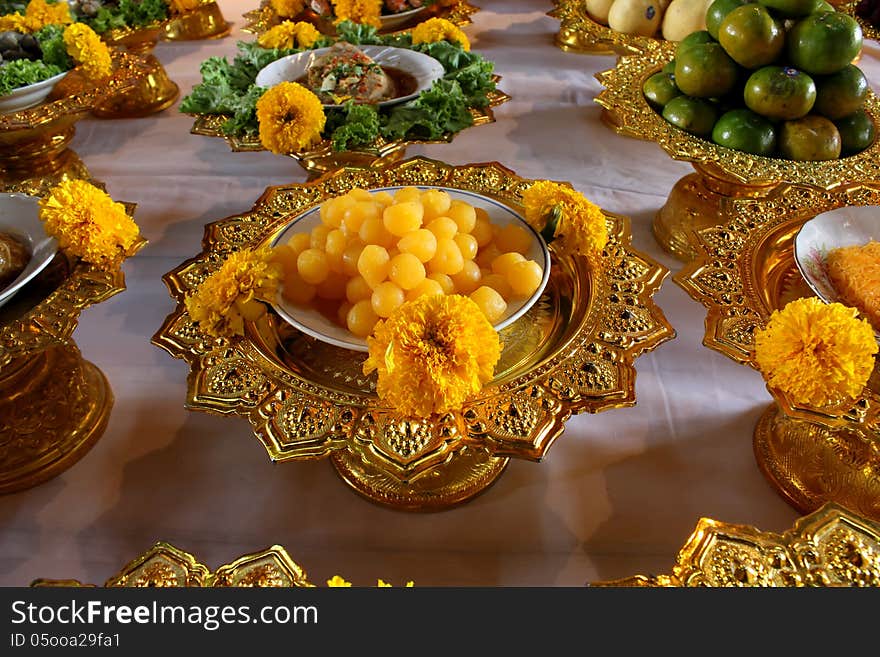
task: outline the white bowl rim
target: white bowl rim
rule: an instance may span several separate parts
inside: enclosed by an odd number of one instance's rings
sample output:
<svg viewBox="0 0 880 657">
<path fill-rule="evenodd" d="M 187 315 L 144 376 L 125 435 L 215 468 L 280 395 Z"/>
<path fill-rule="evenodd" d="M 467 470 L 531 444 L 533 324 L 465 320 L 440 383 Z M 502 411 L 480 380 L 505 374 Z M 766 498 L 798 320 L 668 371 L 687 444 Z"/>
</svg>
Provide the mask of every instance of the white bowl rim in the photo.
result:
<svg viewBox="0 0 880 657">
<path fill-rule="evenodd" d="M 435 82 L 445 76 L 445 69 L 439 61 L 431 56 L 413 49 L 372 44 L 374 45 L 356 45 L 356 47 L 375 60 L 384 53 L 407 53 L 407 57 L 423 61 L 431 70 L 427 86 L 418 85 L 414 92 L 406 95 L 381 101 L 374 106 L 378 108 L 403 103 L 415 99 L 423 92 L 431 88 Z M 280 67 L 288 62 L 320 56 L 330 50 L 330 46 L 310 50 L 306 50 L 283 57 L 268 64 L 258 71 L 254 84 L 262 86 L 256 81 L 270 69 Z M 339 104 L 322 104 L 325 109 L 340 109 L 345 106 Z M 308 68 L 308 63 L 304 70 Z"/>
<path fill-rule="evenodd" d="M 34 278 L 47 267 L 54 257 L 58 249 L 56 240 L 44 233 L 33 235 L 26 231 L 17 231 L 18 235 L 26 234 L 29 241 L 28 247 L 31 252 L 31 258 L 23 271 L 8 285 L 0 290 L 0 305 L 6 302 L 26 284 Z M 36 222 L 31 226 L 35 231 L 37 225 L 42 226 L 38 213 L 38 197 L 17 193 L 0 193 L 0 205 L 7 199 L 13 199 L 32 202 L 35 208 L 34 216 Z M 8 232 L 17 232 L 13 230 Z"/>
<path fill-rule="evenodd" d="M 422 190 L 435 189 L 454 192 L 473 197 L 500 207 L 512 216 L 531 233 L 540 249 L 544 261 L 542 279 L 536 291 L 524 301 L 519 309 L 493 326 L 496 331 L 500 331 L 524 316 L 541 297 L 549 281 L 551 265 L 551 256 L 545 240 L 532 226 L 528 224 L 522 214 L 495 198 L 475 192 L 441 185 L 396 185 L 369 189 L 371 193 L 396 190 L 412 186 Z M 368 349 L 365 339 L 360 339 L 353 335 L 347 340 L 333 337 L 306 325 L 289 312 L 276 300 L 270 304 L 283 319 L 302 332 L 318 340 L 342 348 L 366 353 Z M 281 236 L 306 214 L 314 212 L 320 205 L 320 203 L 300 212 L 285 225 L 270 242 L 270 246 L 276 246 Z M 277 294 L 280 299 L 281 287 Z"/>
</svg>

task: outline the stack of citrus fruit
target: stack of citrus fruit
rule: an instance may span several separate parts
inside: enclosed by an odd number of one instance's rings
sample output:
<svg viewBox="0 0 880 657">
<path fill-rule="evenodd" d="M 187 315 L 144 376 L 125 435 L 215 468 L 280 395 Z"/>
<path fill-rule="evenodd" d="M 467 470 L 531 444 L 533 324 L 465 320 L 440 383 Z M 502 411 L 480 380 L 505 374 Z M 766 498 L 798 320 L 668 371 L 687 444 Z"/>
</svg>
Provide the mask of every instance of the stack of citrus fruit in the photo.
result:
<svg viewBox="0 0 880 657">
<path fill-rule="evenodd" d="M 823 0 L 762 0 L 753 3 L 742 0 L 714 0 L 706 14 L 707 29 L 691 33 L 677 45 L 674 60 L 643 83 L 644 95 L 666 120 L 682 129 L 726 147 L 758 155 L 796 160 L 827 160 L 858 153 L 874 141 L 874 124 L 862 107 L 869 89 L 865 76 L 852 62 L 861 53 L 862 31 L 853 17 L 837 12 Z"/>
</svg>

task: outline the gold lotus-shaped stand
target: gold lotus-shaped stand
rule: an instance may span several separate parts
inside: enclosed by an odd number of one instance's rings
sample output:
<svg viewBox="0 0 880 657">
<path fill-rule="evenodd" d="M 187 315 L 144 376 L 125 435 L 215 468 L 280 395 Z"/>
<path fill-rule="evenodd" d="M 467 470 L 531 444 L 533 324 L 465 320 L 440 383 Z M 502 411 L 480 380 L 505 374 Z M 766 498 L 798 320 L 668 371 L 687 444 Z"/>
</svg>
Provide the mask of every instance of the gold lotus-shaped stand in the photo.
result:
<svg viewBox="0 0 880 657">
<path fill-rule="evenodd" d="M 880 205 L 880 186 L 858 185 L 832 191 L 785 185 L 776 189 L 764 199 L 742 199 L 729 201 L 728 223 L 692 232 L 692 247 L 698 256 L 674 277 L 677 283 L 708 308 L 704 344 L 739 362 L 756 367 L 754 356 L 754 334 L 766 324 L 770 314 L 796 298 L 814 296 L 793 262 L 793 241 L 801 225 L 816 214 L 844 205 Z M 770 390 L 775 401 L 760 418 L 754 434 L 754 451 L 759 466 L 768 479 L 794 507 L 807 513 L 827 501 L 837 502 L 875 520 L 880 519 L 880 368 L 875 361 L 875 369 L 860 397 L 817 409 L 797 405 L 776 390 Z"/>
<path fill-rule="evenodd" d="M 334 36 L 336 32 L 332 20 L 307 8 L 298 17 L 280 17 L 268 1 L 264 0 L 259 7 L 244 14 L 245 24 L 242 31 L 258 35 L 287 20 L 299 21 L 304 20 L 313 24 L 321 33 Z M 470 4 L 465 0 L 442 0 L 429 7 L 407 22 L 396 27 L 392 30 L 380 30 L 381 33 L 386 33 L 410 30 L 418 24 L 428 19 L 437 17 L 445 19 L 458 26 L 462 26 L 472 23 L 471 16 L 480 9 Z"/>
<path fill-rule="evenodd" d="M 380 138 L 373 144 L 344 151 L 334 151 L 330 141 L 326 140 L 307 150 L 292 152 L 288 154 L 304 168 L 311 179 L 324 173 L 345 167 L 383 167 L 400 161 L 404 158 L 407 146 L 413 144 L 450 143 L 458 133 L 450 133 L 437 140 L 403 139 L 388 141 Z M 196 119 L 191 130 L 192 134 L 214 137 L 224 138 L 233 152 L 252 152 L 265 150 L 258 136 L 238 137 L 224 135 L 222 127 L 229 117 L 222 115 L 196 115 Z M 489 124 L 495 121 L 493 108 L 509 100 L 511 97 L 497 89 L 489 93 L 489 105 L 482 109 L 471 109 L 473 120 L 472 127 Z"/>
<path fill-rule="evenodd" d="M 224 17 L 220 8 L 215 0 L 202 0 L 194 9 L 172 16 L 163 26 L 161 38 L 170 41 L 185 41 L 215 39 L 227 36 L 231 30 L 231 25 Z"/>
<path fill-rule="evenodd" d="M 640 575 L 620 580 L 590 583 L 591 586 L 622 587 L 880 587 L 880 526 L 838 505 L 826 504 L 817 511 L 798 520 L 792 529 L 782 534 L 761 531 L 751 526 L 725 523 L 706 518 L 700 519 L 694 532 L 677 556 L 671 574 L 655 576 Z"/>
<path fill-rule="evenodd" d="M 0 191 L 42 195 L 51 187 L 66 178 L 89 178 L 88 173 L 84 165 L 68 146 L 74 135 L 76 122 L 87 115 L 108 97 L 135 87 L 148 72 L 148 68 L 142 58 L 111 49 L 114 69 L 110 77 L 97 83 L 86 81 L 76 68 L 57 84 L 47 101 L 35 107 L 6 114 L 0 114 Z"/>
<path fill-rule="evenodd" d="M 354 187 L 369 189 L 402 185 L 437 185 L 478 192 L 515 207 L 521 206 L 521 192 L 532 183 L 496 163 L 453 166 L 424 158 L 414 158 L 384 169 L 344 169 L 304 184 L 268 188 L 250 212 L 208 225 L 201 254 L 166 274 L 164 281 L 179 304 L 153 338 L 153 343 L 191 364 L 187 404 L 192 409 L 247 417 L 273 461 L 329 458 L 343 479 L 358 492 L 376 502 L 407 510 L 436 510 L 464 502 L 488 487 L 503 471 L 510 457 L 540 460 L 561 433 L 570 414 L 634 405 L 634 358 L 675 335 L 652 298 L 667 270 L 631 248 L 629 221 L 607 213 L 611 241 L 601 257 L 601 271 L 593 271 L 584 258 L 554 256 L 547 291 L 524 317 L 502 332 L 504 348 L 493 382 L 459 411 L 421 421 L 403 417 L 381 404 L 375 393 L 375 379 L 361 374 L 364 354 L 333 347 L 302 334 L 271 312 L 247 326 L 244 338 L 214 340 L 202 333 L 187 314 L 183 301 L 230 251 L 268 243 L 298 213 Z"/>
<path fill-rule="evenodd" d="M 71 466 L 87 452 L 105 430 L 114 396 L 107 381 L 98 367 L 83 359 L 71 336 L 82 309 L 108 299 L 126 288 L 120 262 L 107 269 L 92 266 L 59 253 L 46 269 L 0 308 L 0 495 L 31 487 L 52 478 Z M 131 251 L 138 250 L 146 243 L 141 239 Z"/>
<path fill-rule="evenodd" d="M 560 20 L 560 28 L 555 37 L 555 44 L 564 51 L 600 55 L 622 55 L 640 53 L 662 39 L 620 32 L 593 20 L 588 14 L 584 0 L 555 0 L 556 8 L 547 14 Z"/>
<path fill-rule="evenodd" d="M 653 222 L 654 235 L 662 247 L 685 262 L 697 256 L 690 234 L 727 221 L 725 200 L 757 198 L 765 195 L 781 183 L 808 185 L 827 190 L 846 185 L 880 182 L 880 139 L 858 154 L 849 157 L 826 161 L 798 161 L 757 156 L 720 146 L 689 134 L 667 122 L 649 104 L 641 91 L 645 80 L 674 58 L 675 43 L 656 41 L 639 54 L 621 57 L 614 68 L 595 75 L 605 88 L 595 99 L 610 115 L 608 123 L 620 134 L 655 142 L 673 158 L 691 162 L 696 172 L 683 177 L 676 183 Z M 876 124 L 880 118 L 880 99 L 870 90 L 864 106 Z"/>
<path fill-rule="evenodd" d="M 841 2 L 836 1 L 831 3 L 840 12 L 845 13 L 853 17 L 859 24 L 862 30 L 864 38 L 876 41 L 880 40 L 880 30 L 865 19 L 857 15 L 856 8 L 861 0 L 845 0 Z"/>
</svg>

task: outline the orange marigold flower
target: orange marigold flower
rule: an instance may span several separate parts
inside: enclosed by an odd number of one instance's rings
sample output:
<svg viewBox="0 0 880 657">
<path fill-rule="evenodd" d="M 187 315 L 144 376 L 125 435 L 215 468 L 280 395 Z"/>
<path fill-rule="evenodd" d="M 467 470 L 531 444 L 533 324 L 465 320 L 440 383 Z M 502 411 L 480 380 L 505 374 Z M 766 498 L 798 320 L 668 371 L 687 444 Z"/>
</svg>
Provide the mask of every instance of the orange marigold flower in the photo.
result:
<svg viewBox="0 0 880 657">
<path fill-rule="evenodd" d="M 264 147 L 276 154 L 288 154 L 308 147 L 319 141 L 326 122 L 323 105 L 316 95 L 304 86 L 293 82 L 282 82 L 265 92 L 256 105 L 260 140 Z"/>
<path fill-rule="evenodd" d="M 421 23 L 412 30 L 412 43 L 415 45 L 422 43 L 431 43 L 443 40 L 459 43 L 466 51 L 470 51 L 470 43 L 463 31 L 451 22 L 445 19 L 435 17 Z"/>
<path fill-rule="evenodd" d="M 548 242 L 559 239 L 557 247 L 561 253 L 580 254 L 591 256 L 598 255 L 607 244 L 608 234 L 606 219 L 600 208 L 574 189 L 551 181 L 538 181 L 523 192 L 523 202 L 526 221 L 542 234 Z"/>
</svg>

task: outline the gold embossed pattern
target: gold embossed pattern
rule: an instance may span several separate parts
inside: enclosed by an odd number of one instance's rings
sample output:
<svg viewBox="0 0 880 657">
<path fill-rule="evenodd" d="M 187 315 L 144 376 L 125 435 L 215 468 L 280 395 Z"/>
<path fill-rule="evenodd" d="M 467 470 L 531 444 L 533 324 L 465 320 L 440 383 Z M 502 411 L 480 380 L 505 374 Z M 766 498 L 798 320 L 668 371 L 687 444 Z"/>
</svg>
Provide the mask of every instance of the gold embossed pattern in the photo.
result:
<svg viewBox="0 0 880 657">
<path fill-rule="evenodd" d="M 798 161 L 757 156 L 721 146 L 689 134 L 667 122 L 649 105 L 642 92 L 644 81 L 673 59 L 676 43 L 653 39 L 639 54 L 619 57 L 615 68 L 595 74 L 604 87 L 595 101 L 608 112 L 615 129 L 620 134 L 655 142 L 674 159 L 697 163 L 705 173 L 722 181 L 737 182 L 744 185 L 773 185 L 785 182 L 831 189 L 842 185 L 868 183 L 880 180 L 880 138 L 864 151 L 849 157 L 824 161 Z M 876 124 L 880 113 L 880 100 L 870 89 L 864 107 Z"/>
<path fill-rule="evenodd" d="M 513 207 L 520 207 L 522 191 L 532 183 L 497 164 L 453 166 L 424 158 L 415 158 L 386 169 L 347 169 L 328 174 L 313 183 L 268 188 L 251 211 L 206 226 L 203 252 L 163 277 L 178 305 L 153 338 L 154 343 L 191 364 L 189 402 L 193 408 L 247 416 L 273 461 L 284 461 L 335 456 L 334 463 L 347 469 L 344 477 L 350 484 L 364 461 L 384 476 L 381 486 L 395 489 L 375 496 L 402 500 L 400 506 L 411 508 L 407 495 L 426 499 L 418 489 L 433 481 L 436 489 L 459 485 L 436 475 L 455 470 L 448 463 L 467 448 L 505 462 L 508 456 L 538 460 L 544 456 L 571 414 L 632 405 L 635 401 L 634 358 L 675 335 L 652 298 L 667 270 L 631 248 L 628 218 L 606 213 L 611 239 L 597 274 L 584 258 L 554 256 L 550 281 L 542 299 L 502 335 L 505 347 L 493 381 L 460 411 L 422 422 L 402 417 L 380 403 L 374 391 L 374 379 L 360 373 L 362 356 L 301 335 L 271 312 L 248 326 L 244 338 L 216 341 L 198 332 L 186 315 L 183 299 L 230 251 L 271 241 L 296 214 L 356 186 L 369 189 L 397 185 L 437 185 L 465 189 L 493 197 Z M 501 472 L 503 463 L 476 459 L 480 464 L 474 480 L 485 483 Z M 435 490 L 429 506 L 443 506 L 446 499 Z"/>
<path fill-rule="evenodd" d="M 656 576 L 639 575 L 628 579 L 593 583 L 592 586 L 659 587 L 816 587 L 829 586 L 880 587 L 880 525 L 859 516 L 839 505 L 828 504 L 812 514 L 799 519 L 793 528 L 784 534 L 764 532 L 750 526 L 730 524 L 703 518 L 677 557 L 671 574 Z"/>
</svg>

